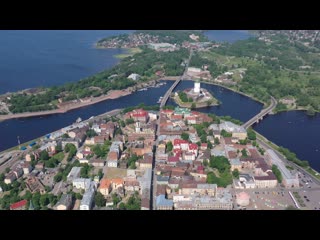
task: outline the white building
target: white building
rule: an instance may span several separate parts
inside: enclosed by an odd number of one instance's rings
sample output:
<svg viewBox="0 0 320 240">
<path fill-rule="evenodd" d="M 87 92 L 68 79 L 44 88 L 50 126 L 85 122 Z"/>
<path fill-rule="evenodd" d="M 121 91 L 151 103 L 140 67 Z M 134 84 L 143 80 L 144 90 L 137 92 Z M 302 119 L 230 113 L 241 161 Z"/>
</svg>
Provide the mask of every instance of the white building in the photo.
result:
<svg viewBox="0 0 320 240">
<path fill-rule="evenodd" d="M 192 67 L 188 67 L 188 71 L 187 69 L 188 72 L 199 73 L 201 72 L 201 69 L 199 68 Z"/>
<path fill-rule="evenodd" d="M 75 187 L 77 189 L 82 189 L 86 190 L 90 188 L 91 184 L 91 179 L 87 178 L 77 178 L 75 179 L 74 179 L 72 183 L 73 183 L 73 187 Z"/>
<path fill-rule="evenodd" d="M 135 81 L 139 80 L 140 76 L 139 74 L 133 73 L 129 75 L 128 78 L 129 79 L 131 79 Z"/>
<path fill-rule="evenodd" d="M 80 210 L 90 210 L 92 206 L 93 199 L 94 197 L 95 191 L 93 187 L 90 187 L 84 194 L 82 199 L 81 202 L 80 206 Z"/>
<path fill-rule="evenodd" d="M 117 168 L 118 166 L 118 160 L 107 160 L 107 165 L 108 167 L 112 167 Z"/>
<path fill-rule="evenodd" d="M 81 167 L 73 167 L 67 177 L 68 182 L 69 181 L 73 181 L 75 179 L 79 178 L 80 176 Z"/>
<path fill-rule="evenodd" d="M 283 162 L 276 154 L 273 150 L 269 149 L 267 150 L 266 151 L 266 157 L 270 164 L 275 165 L 277 166 L 281 173 L 283 179 L 282 182 L 286 188 L 296 187 L 297 189 L 299 186 L 299 179 L 297 173 L 293 174 L 288 170 Z"/>
</svg>

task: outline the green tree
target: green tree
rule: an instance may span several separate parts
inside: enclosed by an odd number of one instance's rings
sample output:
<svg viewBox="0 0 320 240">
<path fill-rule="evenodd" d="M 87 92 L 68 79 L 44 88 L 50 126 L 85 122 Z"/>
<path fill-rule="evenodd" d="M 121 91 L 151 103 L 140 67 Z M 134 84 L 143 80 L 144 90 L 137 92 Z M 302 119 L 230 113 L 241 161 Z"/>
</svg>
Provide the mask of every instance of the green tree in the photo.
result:
<svg viewBox="0 0 320 240">
<path fill-rule="evenodd" d="M 103 195 L 98 191 L 97 190 L 95 197 L 95 203 L 98 207 L 102 207 L 106 206 L 106 201 Z"/>
<path fill-rule="evenodd" d="M 276 165 L 274 163 L 272 166 L 272 171 L 276 177 L 279 183 L 283 182 L 282 181 L 282 175 L 280 171 Z"/>
<path fill-rule="evenodd" d="M 250 127 L 247 131 L 248 139 L 251 140 L 256 140 L 256 134 Z"/>
<path fill-rule="evenodd" d="M 121 200 L 120 196 L 119 196 L 115 193 L 113 193 L 112 196 L 113 205 L 116 206 L 117 206 L 117 205 Z"/>
<path fill-rule="evenodd" d="M 221 173 L 225 171 L 230 169 L 230 164 L 227 158 L 223 156 L 211 156 L 210 161 L 210 167 L 212 168 L 216 168 Z"/>
<path fill-rule="evenodd" d="M 55 149 L 57 153 L 62 152 L 62 145 L 60 144 L 58 144 Z"/>
<path fill-rule="evenodd" d="M 191 109 L 195 109 L 196 107 L 196 103 L 194 101 L 191 105 Z"/>
<path fill-rule="evenodd" d="M 63 176 L 62 177 L 62 173 L 58 173 L 54 176 L 54 180 L 56 183 L 61 181 Z"/>
<path fill-rule="evenodd" d="M 181 135 L 181 138 L 186 141 L 190 140 L 189 139 L 189 134 L 185 132 L 184 131 Z"/>
<path fill-rule="evenodd" d="M 45 150 L 43 150 L 40 154 L 40 160 L 48 160 L 49 159 L 49 155 L 47 151 Z"/>
<path fill-rule="evenodd" d="M 125 120 L 125 122 L 127 125 L 132 124 L 134 123 L 134 119 L 130 118 L 129 118 Z"/>
<path fill-rule="evenodd" d="M 214 144 L 216 144 L 216 145 L 220 144 L 220 142 L 218 138 L 216 138 L 218 137 L 214 138 Z"/>
<path fill-rule="evenodd" d="M 47 194 L 42 194 L 44 195 L 41 195 L 40 199 L 40 203 L 41 207 L 47 206 L 49 204 L 49 200 Z"/>
<path fill-rule="evenodd" d="M 247 153 L 246 149 L 242 149 L 241 151 L 242 155 L 242 157 L 247 157 L 248 156 Z"/>
<path fill-rule="evenodd" d="M 99 169 L 98 174 L 100 180 L 102 178 L 104 174 L 102 169 Z"/>
<path fill-rule="evenodd" d="M 232 172 L 233 177 L 237 179 L 239 179 L 239 173 L 238 169 L 234 169 Z"/>
<path fill-rule="evenodd" d="M 126 210 L 125 204 L 122 202 L 119 204 L 119 210 Z"/>
<path fill-rule="evenodd" d="M 169 141 L 168 143 L 167 141 L 166 148 L 167 152 L 168 152 L 172 151 L 173 147 L 173 145 L 171 141 Z"/>
<path fill-rule="evenodd" d="M 210 149 L 212 149 L 213 146 L 211 142 L 209 141 L 207 141 L 208 147 Z"/>
<path fill-rule="evenodd" d="M 6 166 L 5 173 L 9 173 L 10 169 L 11 168 L 7 167 Z"/>
<path fill-rule="evenodd" d="M 226 137 L 232 137 L 232 133 L 230 133 L 223 129 L 222 131 L 221 129 L 221 136 Z"/>
<path fill-rule="evenodd" d="M 92 129 L 90 129 L 86 131 L 86 136 L 90 138 L 91 138 L 98 135 L 97 134 L 93 129 Z"/>
<path fill-rule="evenodd" d="M 82 193 L 76 193 L 75 196 L 76 199 L 80 200 L 84 197 L 80 194 Z"/>
</svg>

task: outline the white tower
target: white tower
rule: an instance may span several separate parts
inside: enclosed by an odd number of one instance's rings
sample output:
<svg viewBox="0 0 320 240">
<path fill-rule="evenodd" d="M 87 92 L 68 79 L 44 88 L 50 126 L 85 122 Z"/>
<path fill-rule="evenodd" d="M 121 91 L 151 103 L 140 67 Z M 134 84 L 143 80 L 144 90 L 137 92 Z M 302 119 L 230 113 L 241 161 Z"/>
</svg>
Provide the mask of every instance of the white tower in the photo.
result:
<svg viewBox="0 0 320 240">
<path fill-rule="evenodd" d="M 195 82 L 194 85 L 194 93 L 200 93 L 200 82 Z"/>
<path fill-rule="evenodd" d="M 136 133 L 140 133 L 141 131 L 141 129 L 140 122 L 136 122 L 135 126 L 136 124 Z"/>
</svg>

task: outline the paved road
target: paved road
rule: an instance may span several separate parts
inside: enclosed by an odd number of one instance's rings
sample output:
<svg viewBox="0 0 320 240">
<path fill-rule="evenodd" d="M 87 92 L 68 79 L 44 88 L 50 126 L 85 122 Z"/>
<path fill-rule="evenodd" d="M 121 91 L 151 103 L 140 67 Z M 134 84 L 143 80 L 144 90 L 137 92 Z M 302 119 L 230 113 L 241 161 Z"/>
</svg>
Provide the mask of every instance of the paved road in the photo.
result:
<svg viewBox="0 0 320 240">
<path fill-rule="evenodd" d="M 261 118 L 262 118 L 271 112 L 272 112 L 272 110 L 276 107 L 277 103 L 276 99 L 275 98 L 271 96 L 271 102 L 270 106 L 265 109 L 264 109 L 259 113 L 242 125 L 245 129 L 246 129 L 252 125 L 258 120 Z"/>
<path fill-rule="evenodd" d="M 155 150 L 154 156 L 152 170 L 151 188 L 150 195 L 150 203 L 151 209 L 155 210 L 156 208 L 156 180 L 155 182 L 156 177 L 155 170 L 156 164 L 155 160 L 156 152 Z M 192 56 L 193 52 L 191 49 L 190 54 L 185 66 L 185 70 L 182 76 L 177 80 L 175 82 L 168 90 L 162 100 L 160 106 L 160 110 L 164 107 L 167 101 L 173 90 L 178 84 L 181 80 L 182 80 L 187 76 L 186 73 Z M 155 147 L 159 146 L 158 145 L 158 138 L 160 134 L 160 115 L 157 121 L 157 127 L 156 136 Z"/>
</svg>

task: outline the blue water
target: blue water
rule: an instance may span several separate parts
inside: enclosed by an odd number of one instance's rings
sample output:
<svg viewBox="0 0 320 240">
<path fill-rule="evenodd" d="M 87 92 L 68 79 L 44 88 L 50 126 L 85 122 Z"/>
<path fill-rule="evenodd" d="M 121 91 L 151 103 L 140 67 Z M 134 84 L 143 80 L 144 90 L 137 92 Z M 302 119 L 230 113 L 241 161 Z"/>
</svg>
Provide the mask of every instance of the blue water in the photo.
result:
<svg viewBox="0 0 320 240">
<path fill-rule="evenodd" d="M 100 38 L 132 31 L 118 30 L 120 31 L 92 30 L 76 30 L 71 31 L 63 30 L 21 30 L 17 31 L 7 30 L 0 30 L 0 94 L 10 91 L 15 91 L 27 88 L 42 86 L 50 86 L 62 84 L 66 82 L 72 82 L 91 75 L 111 67 L 119 61 L 113 55 L 121 53 L 125 50 L 115 49 L 100 50 L 93 47 L 94 43 Z"/>
<path fill-rule="evenodd" d="M 302 160 L 307 160 L 314 169 L 320 172 L 320 143 L 319 139 L 320 127 L 320 113 L 312 117 L 307 115 L 302 111 L 292 111 L 288 112 L 284 112 L 274 115 L 269 115 L 260 123 L 254 126 L 254 129 L 266 137 L 270 140 L 281 146 L 285 147 L 296 153 L 298 158 Z"/>
<path fill-rule="evenodd" d="M 227 42 L 232 43 L 238 40 L 243 40 L 252 37 L 252 35 L 246 30 L 209 30 L 205 32 L 205 34 L 209 39 L 210 40 L 218 42 Z"/>
</svg>

